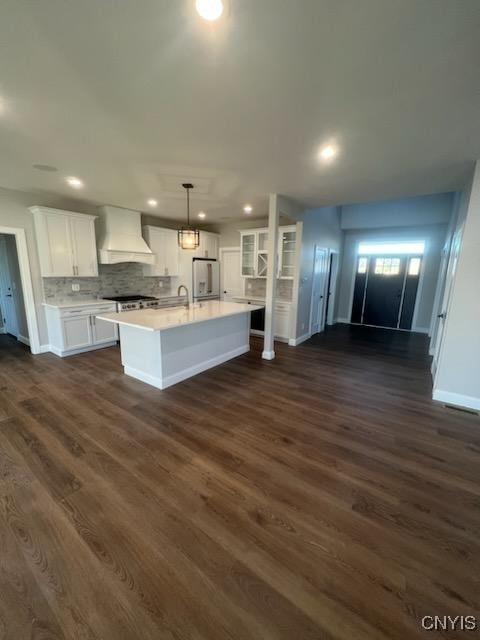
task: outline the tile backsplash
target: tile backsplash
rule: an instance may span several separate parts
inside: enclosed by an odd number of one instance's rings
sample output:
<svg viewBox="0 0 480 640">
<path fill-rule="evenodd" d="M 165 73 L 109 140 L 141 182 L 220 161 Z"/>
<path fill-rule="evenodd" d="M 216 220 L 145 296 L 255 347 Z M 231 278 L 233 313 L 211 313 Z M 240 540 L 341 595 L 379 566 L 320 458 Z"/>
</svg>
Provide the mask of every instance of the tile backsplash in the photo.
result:
<svg viewBox="0 0 480 640">
<path fill-rule="evenodd" d="M 60 278 L 43 278 L 43 287 L 45 300 L 72 298 L 76 299 L 89 298 L 101 298 L 116 295 L 138 294 L 142 295 L 165 295 L 171 292 L 171 278 L 151 277 L 143 276 L 143 266 L 138 263 L 121 263 L 114 265 L 99 265 L 99 277 L 81 278 L 76 277 Z M 72 291 L 72 285 L 75 283 L 80 285 L 80 291 L 76 292 Z"/>
<path fill-rule="evenodd" d="M 264 297 L 266 294 L 266 279 L 262 278 L 247 278 L 245 282 L 245 295 Z M 293 280 L 277 279 L 276 286 L 276 294 L 278 298 L 292 299 L 293 287 Z M 249 283 L 252 286 L 249 288 Z"/>
</svg>

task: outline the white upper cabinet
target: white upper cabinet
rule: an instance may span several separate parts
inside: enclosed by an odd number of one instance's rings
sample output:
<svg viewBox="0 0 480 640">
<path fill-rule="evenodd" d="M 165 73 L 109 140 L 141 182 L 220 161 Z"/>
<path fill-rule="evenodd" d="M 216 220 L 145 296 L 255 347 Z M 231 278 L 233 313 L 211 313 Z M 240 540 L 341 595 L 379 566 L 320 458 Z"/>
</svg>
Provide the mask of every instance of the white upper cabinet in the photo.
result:
<svg viewBox="0 0 480 640">
<path fill-rule="evenodd" d="M 42 277 L 93 277 L 98 276 L 98 269 L 94 222 L 95 216 L 81 214 L 43 207 L 31 207 L 29 211 L 33 213 L 40 261 L 41 273 Z"/>
<path fill-rule="evenodd" d="M 178 235 L 176 230 L 162 228 L 151 226 L 143 226 L 143 236 L 145 240 L 155 256 L 155 264 L 144 266 L 144 276 L 176 277 L 179 275 L 179 258 Z"/>
<path fill-rule="evenodd" d="M 241 272 L 244 277 L 266 278 L 268 265 L 268 229 L 254 229 L 241 232 Z M 296 230 L 295 226 L 279 227 L 277 266 L 277 277 L 281 279 L 292 279 L 295 275 L 295 270 Z"/>
<path fill-rule="evenodd" d="M 218 259 L 219 246 L 219 239 L 217 234 L 209 232 L 204 231 L 200 231 L 200 242 L 199 246 L 195 252 L 194 252 L 192 257 L 206 258 L 213 259 Z"/>
</svg>

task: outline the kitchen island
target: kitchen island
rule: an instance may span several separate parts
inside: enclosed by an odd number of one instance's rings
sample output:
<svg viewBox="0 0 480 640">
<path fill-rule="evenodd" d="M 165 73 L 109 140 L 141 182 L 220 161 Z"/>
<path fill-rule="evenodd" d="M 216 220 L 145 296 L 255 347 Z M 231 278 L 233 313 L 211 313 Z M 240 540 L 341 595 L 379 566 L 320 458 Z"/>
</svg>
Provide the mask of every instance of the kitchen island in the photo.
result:
<svg viewBox="0 0 480 640">
<path fill-rule="evenodd" d="M 100 320 L 117 324 L 119 329 L 122 364 L 125 374 L 161 389 L 168 387 L 249 351 L 250 313 L 263 306 L 219 301 L 209 301 L 184 307 L 164 309 L 146 309 L 120 313 L 104 314 L 97 316 Z"/>
</svg>

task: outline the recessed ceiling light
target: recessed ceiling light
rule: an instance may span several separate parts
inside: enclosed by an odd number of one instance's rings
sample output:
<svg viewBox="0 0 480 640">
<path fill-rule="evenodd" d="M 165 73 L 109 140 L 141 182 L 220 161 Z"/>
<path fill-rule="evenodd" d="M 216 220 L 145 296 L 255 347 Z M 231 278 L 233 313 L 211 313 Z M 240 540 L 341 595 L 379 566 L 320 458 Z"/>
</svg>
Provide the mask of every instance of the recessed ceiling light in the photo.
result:
<svg viewBox="0 0 480 640">
<path fill-rule="evenodd" d="M 214 21 L 220 18 L 223 12 L 224 8 L 222 0 L 196 0 L 196 9 L 199 15 L 206 20 L 210 21 Z"/>
<path fill-rule="evenodd" d="M 158 201 L 157 200 L 152 198 L 147 201 L 147 204 L 151 207 L 156 207 L 158 205 Z"/>
<path fill-rule="evenodd" d="M 332 144 L 327 144 L 321 148 L 319 152 L 319 156 L 322 160 L 327 161 L 332 160 L 338 153 L 338 149 L 336 145 Z"/>
<path fill-rule="evenodd" d="M 72 187 L 76 189 L 81 189 L 84 185 L 82 181 L 79 178 L 71 176 L 66 178 L 66 182 Z"/>
<path fill-rule="evenodd" d="M 253 209 L 254 208 L 250 205 L 248 204 L 243 207 L 243 211 L 247 214 L 248 214 L 252 213 Z"/>
<path fill-rule="evenodd" d="M 206 218 L 206 213 L 202 212 L 199 212 L 198 215 L 199 218 L 204 219 Z"/>
</svg>

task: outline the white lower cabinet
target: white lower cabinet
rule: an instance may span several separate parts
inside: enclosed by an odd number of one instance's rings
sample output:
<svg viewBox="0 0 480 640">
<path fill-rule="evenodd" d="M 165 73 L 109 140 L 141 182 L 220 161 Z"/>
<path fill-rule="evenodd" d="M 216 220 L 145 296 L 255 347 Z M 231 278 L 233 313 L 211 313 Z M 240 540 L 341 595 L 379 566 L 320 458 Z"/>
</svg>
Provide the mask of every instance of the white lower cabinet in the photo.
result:
<svg viewBox="0 0 480 640">
<path fill-rule="evenodd" d="M 117 325 L 100 320 L 95 316 L 99 314 L 116 312 L 116 304 L 109 303 L 92 306 L 80 306 L 58 307 L 46 304 L 46 311 L 50 351 L 61 357 L 72 355 L 83 352 L 114 345 L 118 339 L 118 332 Z"/>
<path fill-rule="evenodd" d="M 282 303 L 276 302 L 274 312 L 274 331 L 275 337 L 286 340 L 288 340 L 290 336 L 290 327 L 291 303 Z"/>
</svg>

